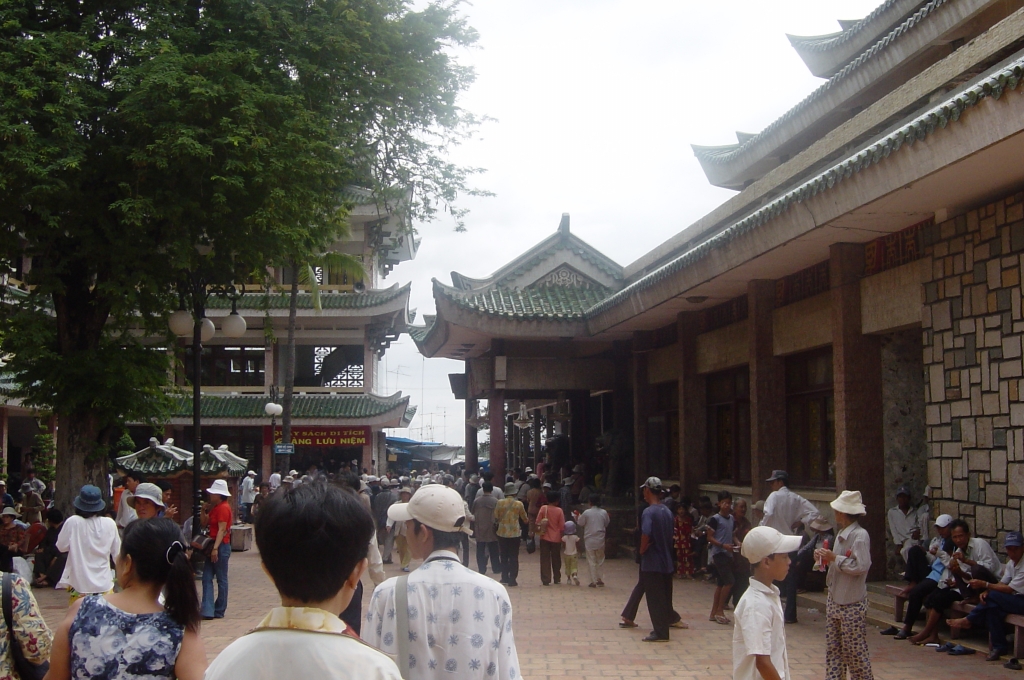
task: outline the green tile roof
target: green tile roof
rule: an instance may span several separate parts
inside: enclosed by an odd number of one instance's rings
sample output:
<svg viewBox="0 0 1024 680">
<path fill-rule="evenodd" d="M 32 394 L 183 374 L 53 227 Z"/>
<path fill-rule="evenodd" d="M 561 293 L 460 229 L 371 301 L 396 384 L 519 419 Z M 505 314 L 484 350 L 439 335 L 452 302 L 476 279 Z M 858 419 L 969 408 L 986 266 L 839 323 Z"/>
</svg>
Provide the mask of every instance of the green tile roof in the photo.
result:
<svg viewBox="0 0 1024 680">
<path fill-rule="evenodd" d="M 368 309 L 388 303 L 400 298 L 408 293 L 411 285 L 400 286 L 396 284 L 390 288 L 377 290 L 368 290 L 362 293 L 348 292 L 334 292 L 322 291 L 320 295 L 322 309 Z M 241 310 L 288 309 L 290 302 L 290 294 L 273 292 L 268 295 L 261 293 L 246 293 L 238 300 L 237 308 Z M 222 297 L 211 296 L 206 304 L 208 309 L 231 309 L 231 300 Z M 297 308 L 307 310 L 313 309 L 312 295 L 301 291 L 297 297 Z"/>
<path fill-rule="evenodd" d="M 952 0 L 931 0 L 916 12 L 863 52 L 801 101 L 761 131 L 741 144 L 711 147 L 693 146 L 695 156 L 703 163 L 723 164 L 731 162 L 771 138 L 772 134 L 785 123 L 799 114 L 851 75 L 866 63 L 882 52 L 890 45 L 922 23 L 925 19 Z"/>
<path fill-rule="evenodd" d="M 293 396 L 292 417 L 298 419 L 346 418 L 351 419 L 369 418 L 382 415 L 393 409 L 409 402 L 409 397 L 399 393 L 386 397 L 369 394 L 332 394 L 298 395 Z M 268 419 L 264 409 L 269 399 L 264 395 L 219 395 L 203 394 L 201 400 L 201 417 L 205 419 L 258 419 L 263 421 Z M 192 414 L 192 396 L 175 396 L 171 418 L 190 418 Z"/>
<path fill-rule="evenodd" d="M 435 293 L 446 297 L 460 308 L 489 315 L 520 319 L 535 318 L 550 320 L 581 320 L 587 309 L 597 304 L 611 293 L 608 289 L 601 287 L 587 289 L 561 286 L 542 286 L 523 289 L 495 288 L 482 292 L 462 291 L 446 286 L 435 280 L 434 285 Z"/>
<path fill-rule="evenodd" d="M 116 459 L 119 468 L 149 475 L 169 475 L 192 469 L 193 453 L 174 445 L 174 440 L 169 438 L 162 444 L 152 437 L 149 446 L 137 452 Z M 245 459 L 234 454 L 224 445 L 216 449 L 206 444 L 200 457 L 201 474 L 212 475 L 226 473 L 230 476 L 240 476 L 245 474 L 249 465 Z"/>
<path fill-rule="evenodd" d="M 587 310 L 586 317 L 591 318 L 627 300 L 635 293 L 648 289 L 670 276 L 696 263 L 712 252 L 727 245 L 736 238 L 751 231 L 785 212 L 793 204 L 803 202 L 831 189 L 848 178 L 884 160 L 904 146 L 909 146 L 928 137 L 934 132 L 960 120 L 962 114 L 987 99 L 999 99 L 1004 92 L 1016 90 L 1024 81 L 1024 57 L 1020 57 L 1006 66 L 968 86 L 872 143 L 740 220 L 728 226 L 711 237 L 687 250 L 672 260 L 622 289 L 606 297 Z"/>
<path fill-rule="evenodd" d="M 817 36 L 787 36 L 794 47 L 807 51 L 824 52 L 841 46 L 868 26 L 877 18 L 881 16 L 892 7 L 898 4 L 902 0 L 886 0 L 869 14 L 844 30 L 833 34 Z"/>
</svg>

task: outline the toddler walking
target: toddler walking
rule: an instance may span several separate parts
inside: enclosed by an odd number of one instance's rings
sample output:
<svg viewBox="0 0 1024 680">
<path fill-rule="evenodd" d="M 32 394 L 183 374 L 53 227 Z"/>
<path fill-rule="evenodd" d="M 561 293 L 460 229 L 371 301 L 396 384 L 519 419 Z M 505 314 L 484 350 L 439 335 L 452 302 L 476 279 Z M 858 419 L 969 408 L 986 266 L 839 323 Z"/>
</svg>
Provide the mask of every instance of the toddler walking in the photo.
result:
<svg viewBox="0 0 1024 680">
<path fill-rule="evenodd" d="M 567 585 L 580 585 L 578 577 L 578 554 L 577 545 L 579 538 L 576 534 L 576 527 L 575 523 L 571 521 L 567 521 L 564 526 L 562 541 L 564 545 L 563 558 L 563 566 L 567 581 Z"/>
</svg>

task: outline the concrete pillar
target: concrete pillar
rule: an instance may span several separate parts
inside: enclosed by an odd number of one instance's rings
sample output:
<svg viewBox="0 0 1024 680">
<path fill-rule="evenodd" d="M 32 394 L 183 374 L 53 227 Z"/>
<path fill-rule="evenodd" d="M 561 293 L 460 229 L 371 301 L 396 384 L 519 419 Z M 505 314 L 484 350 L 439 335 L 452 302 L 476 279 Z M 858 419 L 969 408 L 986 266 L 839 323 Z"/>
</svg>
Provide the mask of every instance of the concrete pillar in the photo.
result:
<svg viewBox="0 0 1024 680">
<path fill-rule="evenodd" d="M 505 460 L 507 469 L 515 466 L 518 445 L 516 435 L 516 429 L 513 423 L 515 416 L 511 414 L 507 414 L 505 418 L 506 428 L 505 432 L 506 440 L 506 455 Z M 496 483 L 499 484 L 503 483 L 501 479 L 495 477 Z M 510 411 L 512 408 L 513 404 L 509 404 Z"/>
<path fill-rule="evenodd" d="M 467 398 L 465 401 L 465 419 L 467 423 L 465 426 L 465 451 L 466 469 L 472 472 L 478 471 L 478 431 L 476 427 L 468 424 L 469 420 L 474 417 L 475 413 L 474 407 L 477 402 L 473 399 Z"/>
<path fill-rule="evenodd" d="M 630 487 L 636 487 L 648 477 L 647 432 L 650 392 L 648 381 L 648 354 L 640 352 L 633 352 L 632 392 L 634 396 L 633 438 L 634 444 L 634 482 Z M 639 493 L 634 489 L 637 496 L 637 504 L 640 497 Z"/>
<path fill-rule="evenodd" d="M 833 367 L 835 414 L 835 455 L 837 492 L 845 489 L 861 491 L 868 512 L 862 523 L 872 537 L 872 566 L 868 578 L 879 579 L 885 575 L 885 530 L 884 455 L 882 429 L 882 391 L 880 338 L 861 333 L 861 308 L 860 279 L 864 270 L 864 248 L 858 244 L 835 244 L 830 247 L 830 279 L 832 302 Z"/>
<path fill-rule="evenodd" d="M 750 434 L 752 501 L 765 500 L 771 491 L 770 485 L 766 480 L 774 469 L 787 468 L 785 360 L 774 355 L 773 328 L 773 313 L 775 305 L 775 282 L 768 280 L 748 281 L 748 323 L 750 406 L 751 430 Z"/>
<path fill-rule="evenodd" d="M 585 391 L 572 391 L 569 396 L 570 410 L 570 459 L 573 466 L 587 461 L 589 445 L 588 441 L 589 435 L 587 429 L 587 410 L 589 399 L 589 393 Z"/>
<path fill-rule="evenodd" d="M 276 384 L 275 344 L 269 344 L 265 346 L 264 371 L 265 386 L 268 394 L 271 387 Z"/>
<path fill-rule="evenodd" d="M 490 431 L 490 468 L 496 479 L 503 479 L 505 473 L 506 463 L 505 433 L 504 398 L 503 390 L 494 390 L 489 393 L 488 404 Z"/>
<path fill-rule="evenodd" d="M 707 480 L 707 428 L 706 379 L 697 373 L 696 348 L 697 335 L 702 331 L 702 315 L 698 311 L 678 314 L 678 335 L 682 357 L 681 371 L 678 377 L 679 400 L 679 418 L 680 484 L 684 493 L 694 499 L 699 496 L 699 484 Z"/>
<path fill-rule="evenodd" d="M 362 473 L 363 469 L 367 470 L 367 474 L 374 474 L 373 465 L 373 456 L 375 448 L 375 442 L 378 437 L 382 437 L 383 433 L 379 431 L 371 431 L 368 443 L 362 446 L 362 450 L 359 473 Z"/>
</svg>

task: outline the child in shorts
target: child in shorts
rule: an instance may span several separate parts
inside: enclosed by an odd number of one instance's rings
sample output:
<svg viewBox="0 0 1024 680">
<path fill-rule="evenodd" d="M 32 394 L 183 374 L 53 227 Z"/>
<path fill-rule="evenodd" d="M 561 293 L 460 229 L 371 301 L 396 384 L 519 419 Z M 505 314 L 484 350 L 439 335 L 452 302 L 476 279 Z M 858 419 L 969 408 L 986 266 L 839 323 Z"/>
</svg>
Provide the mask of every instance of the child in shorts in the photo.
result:
<svg viewBox="0 0 1024 680">
<path fill-rule="evenodd" d="M 567 579 L 566 583 L 578 586 L 580 585 L 578 577 L 578 551 L 577 546 L 579 538 L 576 534 L 576 525 L 573 521 L 568 521 L 564 524 L 562 541 L 564 546 L 563 557 L 563 568 Z"/>
</svg>

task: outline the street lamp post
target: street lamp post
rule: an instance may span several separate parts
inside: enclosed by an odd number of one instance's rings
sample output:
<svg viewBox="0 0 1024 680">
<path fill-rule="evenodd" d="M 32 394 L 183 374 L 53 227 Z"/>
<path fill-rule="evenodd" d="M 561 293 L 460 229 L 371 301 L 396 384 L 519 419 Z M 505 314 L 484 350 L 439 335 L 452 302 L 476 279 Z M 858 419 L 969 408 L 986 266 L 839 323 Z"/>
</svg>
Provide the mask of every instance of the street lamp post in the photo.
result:
<svg viewBox="0 0 1024 680">
<path fill-rule="evenodd" d="M 266 414 L 271 417 L 271 440 L 270 444 L 271 448 L 271 468 L 276 462 L 276 417 L 283 413 L 283 406 L 277 403 L 278 395 L 278 390 L 276 384 L 272 384 L 270 388 L 269 394 L 271 401 L 266 404 L 264 409 Z M 273 471 L 265 471 L 265 480 L 269 478 L 269 474 Z"/>
<path fill-rule="evenodd" d="M 203 342 L 211 340 L 216 330 L 212 321 L 206 317 L 206 303 L 211 293 L 232 299 L 232 313 L 221 326 L 225 336 L 234 338 L 241 337 L 246 331 L 245 320 L 237 314 L 236 303 L 239 297 L 233 284 L 225 287 L 210 285 L 200 273 L 193 273 L 182 287 L 182 308 L 170 316 L 169 325 L 173 333 L 181 337 L 188 336 L 188 321 L 191 321 L 192 349 L 193 440 L 193 514 L 192 537 L 198 536 L 201 530 L 200 512 L 202 499 L 201 478 L 201 458 L 202 446 L 201 423 L 201 359 Z M 187 296 L 193 305 L 191 314 L 184 310 L 184 301 Z"/>
</svg>

